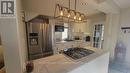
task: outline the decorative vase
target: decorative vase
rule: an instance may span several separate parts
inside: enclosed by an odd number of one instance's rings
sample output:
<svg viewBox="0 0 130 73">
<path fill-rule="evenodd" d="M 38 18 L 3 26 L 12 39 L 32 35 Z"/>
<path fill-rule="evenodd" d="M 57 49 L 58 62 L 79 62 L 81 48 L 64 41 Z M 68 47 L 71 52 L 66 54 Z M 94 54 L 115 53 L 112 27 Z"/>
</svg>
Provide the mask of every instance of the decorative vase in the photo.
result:
<svg viewBox="0 0 130 73">
<path fill-rule="evenodd" d="M 33 61 L 29 61 L 28 63 L 27 61 L 26 68 L 26 72 L 28 73 L 32 73 L 34 69 L 34 66 Z"/>
</svg>

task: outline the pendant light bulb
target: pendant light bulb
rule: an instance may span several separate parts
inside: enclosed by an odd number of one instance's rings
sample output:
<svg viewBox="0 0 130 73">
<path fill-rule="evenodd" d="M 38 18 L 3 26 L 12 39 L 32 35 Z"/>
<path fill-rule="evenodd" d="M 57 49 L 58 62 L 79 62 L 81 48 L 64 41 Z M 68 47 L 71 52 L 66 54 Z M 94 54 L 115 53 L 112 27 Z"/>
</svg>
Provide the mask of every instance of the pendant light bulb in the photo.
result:
<svg viewBox="0 0 130 73">
<path fill-rule="evenodd" d="M 74 18 L 76 21 L 76 12 Z"/>
<path fill-rule="evenodd" d="M 70 16 L 70 14 L 68 14 L 68 19 Z"/>
<path fill-rule="evenodd" d="M 79 19 L 80 22 L 82 20 L 80 16 Z"/>
<path fill-rule="evenodd" d="M 63 16 L 63 10 L 61 6 L 60 12 L 60 16 Z"/>
<path fill-rule="evenodd" d="M 75 21 L 76 20 L 76 16 L 74 16 Z"/>
<path fill-rule="evenodd" d="M 63 11 L 60 11 L 60 16 L 63 16 Z"/>
<path fill-rule="evenodd" d="M 70 13 L 68 13 L 68 19 L 70 17 Z"/>
</svg>

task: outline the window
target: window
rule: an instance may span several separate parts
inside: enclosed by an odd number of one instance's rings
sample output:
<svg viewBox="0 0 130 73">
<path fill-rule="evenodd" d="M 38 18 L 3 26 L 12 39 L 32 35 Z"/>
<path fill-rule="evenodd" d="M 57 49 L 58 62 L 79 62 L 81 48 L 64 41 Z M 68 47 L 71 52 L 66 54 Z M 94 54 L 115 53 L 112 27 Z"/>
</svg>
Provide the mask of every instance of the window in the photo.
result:
<svg viewBox="0 0 130 73">
<path fill-rule="evenodd" d="M 62 32 L 62 39 L 64 40 L 68 38 L 68 28 L 64 28 L 64 32 Z"/>
<path fill-rule="evenodd" d="M 62 32 L 62 40 L 64 40 L 68 39 L 68 38 L 69 32 L 68 34 L 69 30 L 69 26 L 68 23 L 64 23 L 64 32 Z"/>
<path fill-rule="evenodd" d="M 102 44 L 104 31 L 104 25 L 102 24 L 98 24 L 94 26 L 94 30 L 93 39 L 93 47 L 98 48 L 102 48 Z"/>
</svg>

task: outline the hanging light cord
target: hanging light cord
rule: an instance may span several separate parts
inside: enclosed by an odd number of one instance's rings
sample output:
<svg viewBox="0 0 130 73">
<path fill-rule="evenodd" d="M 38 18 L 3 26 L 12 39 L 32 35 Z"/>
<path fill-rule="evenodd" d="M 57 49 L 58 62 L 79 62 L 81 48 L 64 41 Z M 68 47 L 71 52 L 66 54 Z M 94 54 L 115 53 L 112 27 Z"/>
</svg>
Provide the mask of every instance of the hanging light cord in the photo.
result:
<svg viewBox="0 0 130 73">
<path fill-rule="evenodd" d="M 69 1 L 69 10 L 70 8 L 70 0 Z"/>
<path fill-rule="evenodd" d="M 75 0 L 75 12 L 76 10 L 77 0 Z"/>
</svg>

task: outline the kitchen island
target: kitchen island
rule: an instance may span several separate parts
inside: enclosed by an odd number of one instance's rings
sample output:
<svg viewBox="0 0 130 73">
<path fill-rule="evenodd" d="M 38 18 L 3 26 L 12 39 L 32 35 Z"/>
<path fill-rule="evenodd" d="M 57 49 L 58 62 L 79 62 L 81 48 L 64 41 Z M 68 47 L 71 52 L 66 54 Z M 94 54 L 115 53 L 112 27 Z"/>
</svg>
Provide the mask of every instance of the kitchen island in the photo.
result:
<svg viewBox="0 0 130 73">
<path fill-rule="evenodd" d="M 96 53 L 94 53 L 80 59 L 76 60 L 73 59 L 63 54 L 58 54 L 48 57 L 40 59 L 35 60 L 33 61 L 34 63 L 34 69 L 33 73 L 108 73 L 109 56 L 109 53 L 106 51 L 100 50 L 102 49 L 97 49 L 89 47 L 86 48 L 92 50 Z"/>
</svg>

